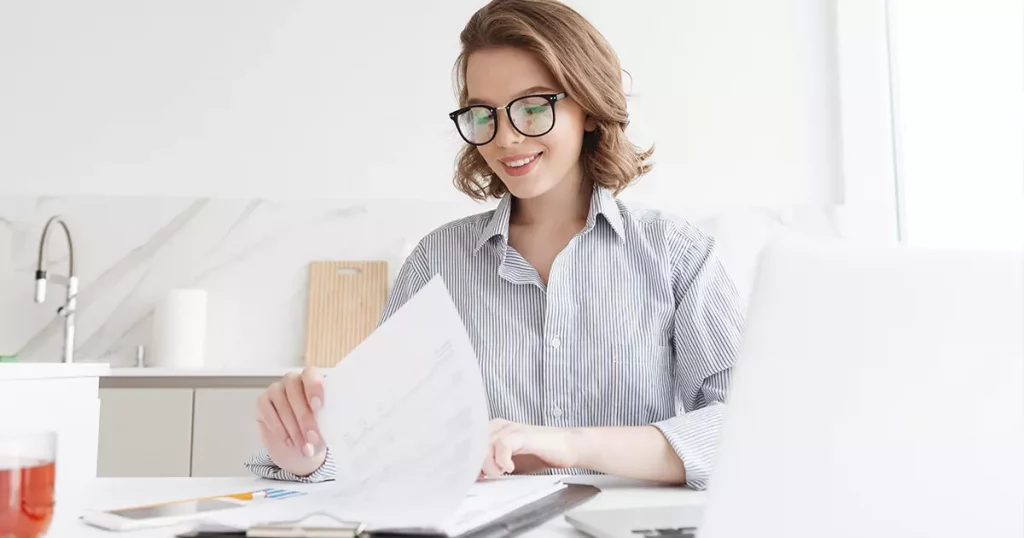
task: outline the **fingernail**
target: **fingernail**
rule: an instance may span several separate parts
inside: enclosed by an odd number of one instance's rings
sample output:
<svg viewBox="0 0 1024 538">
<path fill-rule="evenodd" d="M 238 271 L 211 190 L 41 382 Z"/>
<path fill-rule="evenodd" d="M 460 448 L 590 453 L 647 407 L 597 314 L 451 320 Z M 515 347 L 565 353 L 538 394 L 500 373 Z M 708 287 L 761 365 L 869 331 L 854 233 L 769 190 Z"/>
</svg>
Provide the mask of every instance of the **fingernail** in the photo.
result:
<svg viewBox="0 0 1024 538">
<path fill-rule="evenodd" d="M 303 454 L 307 457 L 312 457 L 314 454 L 314 448 L 312 444 L 308 443 L 306 443 L 303 448 Z"/>
<path fill-rule="evenodd" d="M 319 397 L 313 397 L 310 402 L 311 408 L 313 411 L 317 411 L 321 408 L 322 403 Z"/>
<path fill-rule="evenodd" d="M 306 435 L 307 441 L 311 444 L 318 444 L 319 440 L 319 438 L 316 433 L 315 431 L 309 430 Z"/>
</svg>

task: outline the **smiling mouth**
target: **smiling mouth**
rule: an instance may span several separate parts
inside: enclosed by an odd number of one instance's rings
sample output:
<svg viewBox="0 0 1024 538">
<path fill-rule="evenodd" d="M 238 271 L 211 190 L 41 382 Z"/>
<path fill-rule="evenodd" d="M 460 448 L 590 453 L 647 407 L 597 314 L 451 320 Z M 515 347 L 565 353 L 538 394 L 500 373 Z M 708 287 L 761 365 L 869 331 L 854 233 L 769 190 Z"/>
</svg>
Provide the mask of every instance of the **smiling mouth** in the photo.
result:
<svg viewBox="0 0 1024 538">
<path fill-rule="evenodd" d="M 543 152 L 539 152 L 537 153 L 526 157 L 513 160 L 500 160 L 501 163 L 510 168 L 520 168 L 527 165 L 539 157 Z"/>
</svg>

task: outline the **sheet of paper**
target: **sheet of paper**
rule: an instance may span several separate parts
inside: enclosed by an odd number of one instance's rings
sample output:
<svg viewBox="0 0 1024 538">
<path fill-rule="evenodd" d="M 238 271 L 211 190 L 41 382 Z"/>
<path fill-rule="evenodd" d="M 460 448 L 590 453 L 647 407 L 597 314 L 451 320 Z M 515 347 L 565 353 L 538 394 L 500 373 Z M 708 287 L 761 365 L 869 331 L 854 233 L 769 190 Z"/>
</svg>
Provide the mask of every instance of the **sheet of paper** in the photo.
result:
<svg viewBox="0 0 1024 538">
<path fill-rule="evenodd" d="M 488 444 L 488 405 L 476 355 L 458 313 L 441 278 L 436 276 L 334 368 L 325 372 L 324 403 L 316 419 L 337 465 L 336 488 L 322 509 L 337 517 L 365 522 L 372 527 L 439 527 L 454 513 L 477 478 Z"/>
<path fill-rule="evenodd" d="M 460 317 L 440 277 L 435 277 L 337 366 L 325 372 L 324 405 L 316 418 L 337 465 L 337 479 L 303 496 L 286 499 L 257 501 L 247 508 L 211 516 L 207 521 L 245 528 L 254 523 L 303 519 L 306 524 L 329 527 L 339 525 L 324 513 L 343 521 L 366 523 L 370 530 L 398 530 L 405 532 L 460 534 L 564 487 L 557 477 L 518 477 L 476 482 L 489 442 L 487 402 L 478 362 Z"/>
</svg>

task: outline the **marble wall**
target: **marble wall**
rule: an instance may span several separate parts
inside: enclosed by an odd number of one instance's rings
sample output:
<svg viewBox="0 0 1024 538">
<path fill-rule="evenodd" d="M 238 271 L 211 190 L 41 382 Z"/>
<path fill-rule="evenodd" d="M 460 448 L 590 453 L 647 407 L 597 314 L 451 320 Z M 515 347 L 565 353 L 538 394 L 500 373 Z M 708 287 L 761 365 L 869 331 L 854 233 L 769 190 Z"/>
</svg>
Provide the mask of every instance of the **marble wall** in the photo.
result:
<svg viewBox="0 0 1024 538">
<path fill-rule="evenodd" d="M 40 198 L 0 197 L 0 354 L 18 354 L 21 361 L 59 362 L 64 328 L 56 310 L 65 295 L 62 287 L 52 287 L 45 305 L 33 302 L 34 276 L 42 227 L 50 216 L 60 213 L 70 225 L 74 243 L 76 272 L 80 279 L 75 360 L 108 362 L 115 366 L 134 366 L 137 346 L 150 343 L 153 308 L 168 290 L 183 287 L 200 287 L 208 292 L 208 326 L 205 364 L 212 368 L 269 368 L 301 365 L 305 331 L 307 262 L 314 260 L 386 260 L 392 280 L 409 249 L 426 233 L 444 222 L 493 207 L 474 203 L 424 204 L 409 200 L 293 200 L 77 196 Z M 836 237 L 853 234 L 838 207 L 725 208 L 668 208 L 670 212 L 692 220 L 720 239 L 727 263 L 743 293 L 748 292 L 758 251 L 771 238 L 787 232 Z M 47 249 L 47 270 L 65 275 L 68 254 L 62 236 L 53 234 Z"/>
</svg>

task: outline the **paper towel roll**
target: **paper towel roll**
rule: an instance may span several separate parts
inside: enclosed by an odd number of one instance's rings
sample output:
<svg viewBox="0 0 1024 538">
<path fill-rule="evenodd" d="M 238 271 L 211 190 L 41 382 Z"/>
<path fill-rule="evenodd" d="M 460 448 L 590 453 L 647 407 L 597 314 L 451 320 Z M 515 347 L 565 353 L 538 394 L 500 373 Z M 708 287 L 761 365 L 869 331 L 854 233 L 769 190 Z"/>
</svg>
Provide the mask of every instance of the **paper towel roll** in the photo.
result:
<svg viewBox="0 0 1024 538">
<path fill-rule="evenodd" d="M 179 289 L 170 291 L 155 309 L 153 321 L 152 349 L 147 358 L 147 365 L 182 369 L 201 368 L 204 362 L 205 343 L 207 319 L 207 296 L 204 289 Z"/>
</svg>

